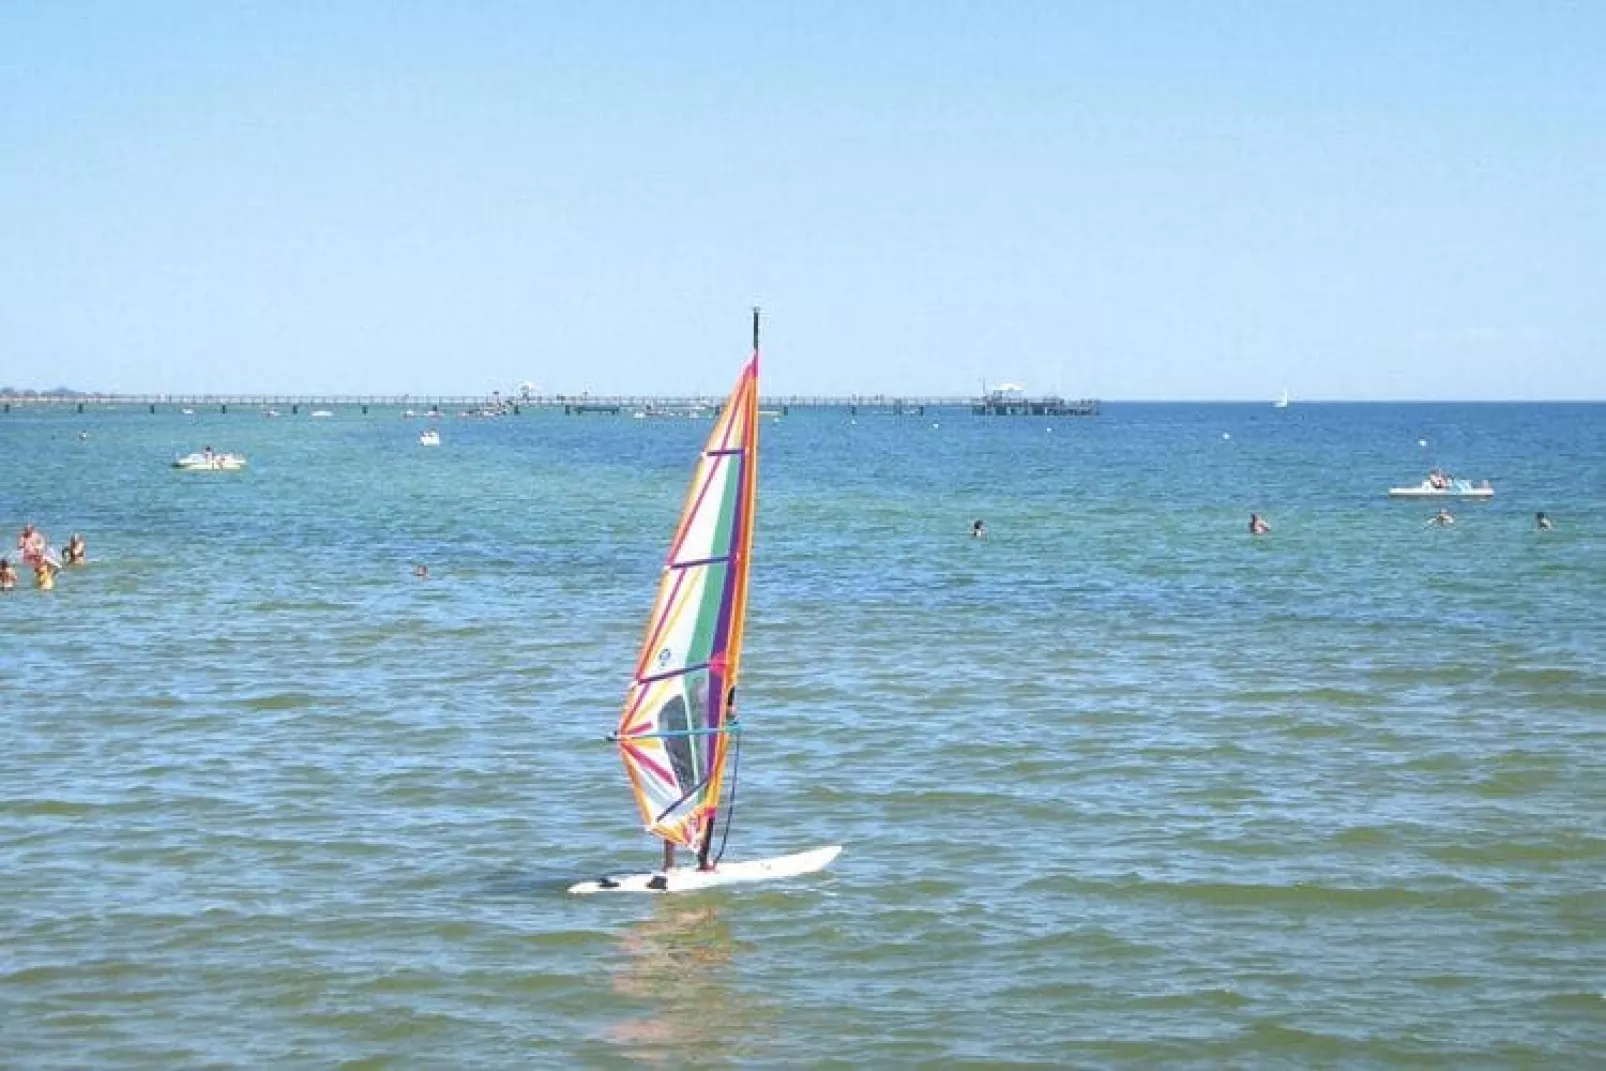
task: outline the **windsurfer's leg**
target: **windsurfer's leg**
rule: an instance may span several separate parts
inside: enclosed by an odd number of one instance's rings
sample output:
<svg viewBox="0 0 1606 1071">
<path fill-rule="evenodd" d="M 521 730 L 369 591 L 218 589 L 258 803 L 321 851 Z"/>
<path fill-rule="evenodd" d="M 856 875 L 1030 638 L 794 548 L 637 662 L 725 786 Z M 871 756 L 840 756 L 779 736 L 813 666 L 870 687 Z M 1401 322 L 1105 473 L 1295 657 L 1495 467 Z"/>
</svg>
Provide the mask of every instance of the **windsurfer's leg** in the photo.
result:
<svg viewBox="0 0 1606 1071">
<path fill-rule="evenodd" d="M 697 854 L 699 871 L 709 871 L 713 869 L 713 865 L 710 859 L 711 853 L 711 843 L 714 823 L 710 822 L 705 829 L 702 841 Z"/>
<path fill-rule="evenodd" d="M 672 841 L 666 840 L 663 843 L 663 870 L 667 872 L 674 867 L 675 861 L 675 845 Z"/>
</svg>

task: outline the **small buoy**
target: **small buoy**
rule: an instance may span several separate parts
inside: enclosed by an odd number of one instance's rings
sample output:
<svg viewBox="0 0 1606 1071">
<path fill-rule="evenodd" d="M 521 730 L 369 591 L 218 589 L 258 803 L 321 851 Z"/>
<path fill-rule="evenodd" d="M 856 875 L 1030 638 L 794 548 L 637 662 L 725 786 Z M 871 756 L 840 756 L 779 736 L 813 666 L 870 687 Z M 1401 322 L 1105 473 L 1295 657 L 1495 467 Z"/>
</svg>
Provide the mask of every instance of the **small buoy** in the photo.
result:
<svg viewBox="0 0 1606 1071">
<path fill-rule="evenodd" d="M 1419 439 L 1417 444 L 1421 447 L 1425 447 L 1429 444 L 1426 439 Z"/>
<path fill-rule="evenodd" d="M 1230 440 L 1230 433 L 1224 432 L 1223 431 L 1222 436 L 1223 440 Z"/>
</svg>

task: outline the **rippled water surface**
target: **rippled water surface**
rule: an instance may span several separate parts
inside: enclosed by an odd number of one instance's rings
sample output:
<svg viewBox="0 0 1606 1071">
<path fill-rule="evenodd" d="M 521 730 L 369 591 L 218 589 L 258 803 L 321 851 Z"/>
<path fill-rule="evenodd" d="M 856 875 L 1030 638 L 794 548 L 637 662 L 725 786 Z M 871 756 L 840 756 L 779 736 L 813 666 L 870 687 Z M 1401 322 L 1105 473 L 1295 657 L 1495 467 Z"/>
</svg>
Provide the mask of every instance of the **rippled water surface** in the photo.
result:
<svg viewBox="0 0 1606 1071">
<path fill-rule="evenodd" d="M 566 896 L 570 881 L 654 863 L 606 733 L 611 729 L 705 422 L 525 414 L 500 420 L 446 420 L 440 449 L 417 447 L 419 423 L 378 408 L 333 416 L 16 409 L 0 417 L 0 530 L 85 531 L 93 560 L 46 594 L 26 587 L 0 598 L 0 1059 L 18 1066 L 336 1065 L 898 1064 L 1017 1060 L 1080 1065 L 1572 1065 L 1598 1060 L 1606 1011 L 1606 406 L 1109 406 L 1099 419 L 1055 421 L 795 411 L 763 428 L 756 558 L 743 681 L 745 736 L 731 858 L 846 844 L 829 872 L 793 882 L 666 898 Z M 1457 505 L 1452 528 L 1424 526 L 1434 507 L 1384 497 L 1436 464 L 1497 487 L 1493 503 Z M 204 443 L 251 458 L 240 474 L 178 472 L 167 463 Z M 1271 520 L 1268 537 L 1246 535 L 1249 510 Z"/>
</svg>

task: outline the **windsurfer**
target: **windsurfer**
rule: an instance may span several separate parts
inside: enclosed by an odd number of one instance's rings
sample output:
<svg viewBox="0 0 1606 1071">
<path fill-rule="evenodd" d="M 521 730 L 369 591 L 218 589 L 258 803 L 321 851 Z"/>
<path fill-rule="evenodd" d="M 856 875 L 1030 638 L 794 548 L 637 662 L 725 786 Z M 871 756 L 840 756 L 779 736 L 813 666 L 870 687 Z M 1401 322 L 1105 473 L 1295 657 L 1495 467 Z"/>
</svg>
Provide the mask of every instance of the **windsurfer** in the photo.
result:
<svg viewBox="0 0 1606 1071">
<path fill-rule="evenodd" d="M 715 861 L 711 859 L 714 824 L 711 819 L 706 826 L 698 853 L 698 871 L 709 872 L 715 870 Z M 725 708 L 721 726 L 726 733 L 733 733 L 739 731 L 736 707 L 736 685 L 731 685 L 727 690 L 725 701 Z M 729 820 L 727 815 L 727 830 Z"/>
<path fill-rule="evenodd" d="M 705 872 L 714 870 L 715 865 L 711 858 L 713 823 L 711 819 L 704 828 L 702 841 L 697 852 L 697 870 Z M 733 684 L 727 689 L 725 709 L 722 725 L 726 730 L 734 730 L 736 726 L 736 688 Z M 663 845 L 662 873 L 666 874 L 676 865 L 676 843 L 665 838 Z M 701 707 L 704 701 L 703 682 L 699 679 L 693 684 L 695 705 Z"/>
</svg>

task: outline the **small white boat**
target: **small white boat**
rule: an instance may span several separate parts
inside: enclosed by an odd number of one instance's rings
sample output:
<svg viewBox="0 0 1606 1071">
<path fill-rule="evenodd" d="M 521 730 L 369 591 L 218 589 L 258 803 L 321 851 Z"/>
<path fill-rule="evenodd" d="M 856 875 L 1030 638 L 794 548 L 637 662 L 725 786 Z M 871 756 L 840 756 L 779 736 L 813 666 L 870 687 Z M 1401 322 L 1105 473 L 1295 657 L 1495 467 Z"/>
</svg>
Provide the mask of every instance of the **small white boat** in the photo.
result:
<svg viewBox="0 0 1606 1071">
<path fill-rule="evenodd" d="M 314 418 L 328 418 L 333 416 L 332 412 L 328 410 L 315 410 L 309 415 Z"/>
<path fill-rule="evenodd" d="M 1273 408 L 1288 408 L 1290 401 L 1289 392 L 1285 388 L 1273 403 Z"/>
<path fill-rule="evenodd" d="M 1486 499 L 1494 497 L 1494 490 L 1487 480 L 1475 485 L 1465 479 L 1452 479 L 1435 481 L 1431 478 L 1414 487 L 1395 487 L 1389 489 L 1388 496 L 1395 498 L 1457 498 Z"/>
<path fill-rule="evenodd" d="M 196 452 L 177 458 L 171 465 L 177 469 L 207 471 L 232 471 L 244 468 L 247 463 L 243 456 L 230 453 Z"/>
<path fill-rule="evenodd" d="M 441 438 L 439 432 L 434 429 L 428 429 L 421 433 L 418 440 L 420 445 L 425 446 L 439 446 L 441 442 Z"/>
</svg>

